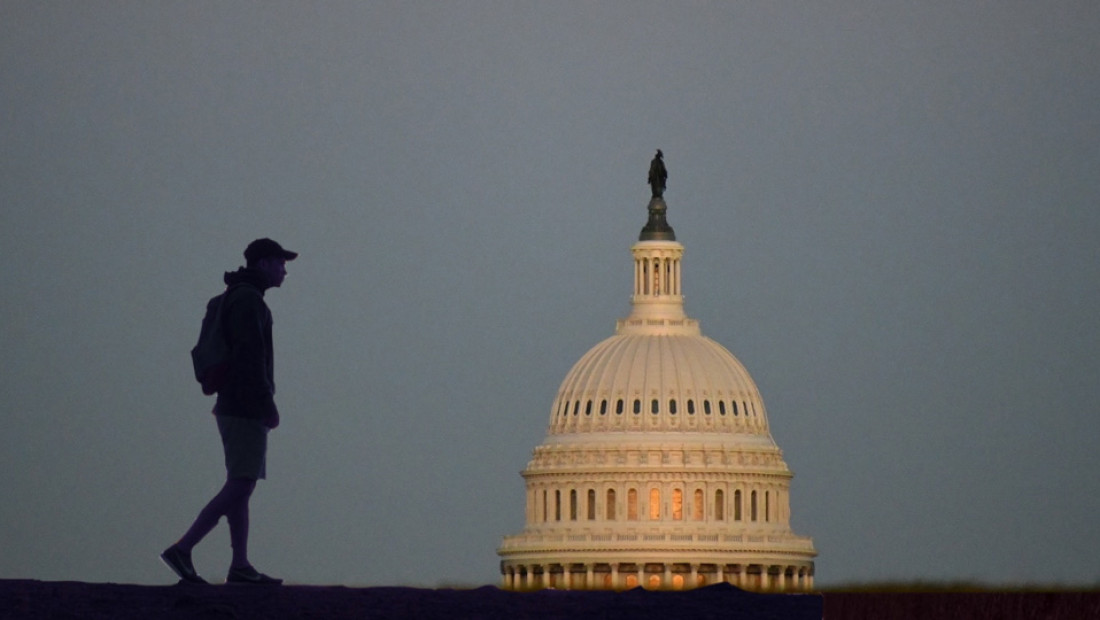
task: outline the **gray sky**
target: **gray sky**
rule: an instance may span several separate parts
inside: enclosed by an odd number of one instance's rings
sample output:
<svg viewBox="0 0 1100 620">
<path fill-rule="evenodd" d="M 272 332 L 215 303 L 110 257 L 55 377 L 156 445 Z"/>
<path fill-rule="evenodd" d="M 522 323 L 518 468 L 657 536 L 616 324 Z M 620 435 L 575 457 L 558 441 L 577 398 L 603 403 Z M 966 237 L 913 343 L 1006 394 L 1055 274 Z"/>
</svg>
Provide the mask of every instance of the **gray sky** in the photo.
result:
<svg viewBox="0 0 1100 620">
<path fill-rule="evenodd" d="M 191 376 L 189 357 L 204 307 L 251 239 L 269 235 L 301 253 L 282 288 L 267 295 L 275 320 L 281 428 L 272 435 L 268 478 L 253 497 L 252 559 L 261 569 L 303 584 L 426 585 L 497 583 L 499 538 L 523 528 L 522 470 L 544 435 L 554 394 L 570 367 L 629 311 L 632 244 L 645 221 L 647 163 L 657 147 L 667 155 L 669 220 L 683 243 L 686 310 L 747 366 L 763 393 L 775 437 L 793 471 L 792 527 L 816 540 L 818 585 L 889 579 L 1097 583 L 1100 542 L 1100 359 L 1100 6 L 1093 2 L 780 2 L 578 3 L 6 2 L 0 6 L 0 346 L 0 577 L 165 583 L 175 581 L 155 556 L 182 533 L 225 475 L 210 406 Z M 194 554 L 199 571 L 219 579 L 230 557 L 223 525 Z"/>
</svg>

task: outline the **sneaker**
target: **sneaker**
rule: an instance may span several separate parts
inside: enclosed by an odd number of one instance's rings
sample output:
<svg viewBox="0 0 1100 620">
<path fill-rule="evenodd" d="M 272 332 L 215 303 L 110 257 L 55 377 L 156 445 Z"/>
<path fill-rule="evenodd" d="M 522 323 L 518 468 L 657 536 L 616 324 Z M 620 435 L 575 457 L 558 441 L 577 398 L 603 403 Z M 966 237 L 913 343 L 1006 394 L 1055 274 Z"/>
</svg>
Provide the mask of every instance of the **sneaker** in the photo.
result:
<svg viewBox="0 0 1100 620">
<path fill-rule="evenodd" d="M 238 568 L 230 568 L 226 578 L 226 584 L 278 585 L 282 584 L 283 579 L 274 578 L 259 572 L 252 566 Z"/>
<path fill-rule="evenodd" d="M 160 557 L 165 564 L 178 575 L 182 582 L 200 584 L 208 584 L 203 578 L 199 576 L 193 566 L 190 553 L 185 552 L 175 545 L 173 545 L 161 553 Z"/>
</svg>

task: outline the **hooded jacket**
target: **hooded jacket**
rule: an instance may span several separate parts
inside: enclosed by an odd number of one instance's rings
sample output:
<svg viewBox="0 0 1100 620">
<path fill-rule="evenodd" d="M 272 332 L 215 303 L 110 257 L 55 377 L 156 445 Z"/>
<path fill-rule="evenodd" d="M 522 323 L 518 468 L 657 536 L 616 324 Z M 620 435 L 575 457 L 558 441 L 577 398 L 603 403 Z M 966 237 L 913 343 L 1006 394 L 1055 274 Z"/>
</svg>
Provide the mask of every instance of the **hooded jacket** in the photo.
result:
<svg viewBox="0 0 1100 620">
<path fill-rule="evenodd" d="M 272 316 L 264 300 L 264 294 L 268 286 L 262 274 L 256 270 L 243 267 L 234 272 L 225 272 L 224 279 L 227 289 L 223 310 L 223 330 L 230 349 L 228 374 L 225 384 L 218 393 L 214 411 L 216 415 L 240 417 L 267 421 L 277 419 L 278 413 L 273 397 L 275 392 L 272 329 Z"/>
</svg>

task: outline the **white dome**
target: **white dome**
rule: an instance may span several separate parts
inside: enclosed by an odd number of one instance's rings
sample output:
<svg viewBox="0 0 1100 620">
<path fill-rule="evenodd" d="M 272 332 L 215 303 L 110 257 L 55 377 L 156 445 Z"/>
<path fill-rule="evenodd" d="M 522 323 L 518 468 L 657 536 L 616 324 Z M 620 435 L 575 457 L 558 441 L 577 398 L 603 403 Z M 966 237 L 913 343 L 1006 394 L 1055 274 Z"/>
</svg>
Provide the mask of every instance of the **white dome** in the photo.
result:
<svg viewBox="0 0 1100 620">
<path fill-rule="evenodd" d="M 745 368 L 731 353 L 718 343 L 697 333 L 669 333 L 659 324 L 649 325 L 646 333 L 620 322 L 619 333 L 602 341 L 582 356 L 565 377 L 551 411 L 550 434 L 626 430 L 649 431 L 717 431 L 768 434 L 768 426 L 763 402 L 755 384 Z"/>
<path fill-rule="evenodd" d="M 813 587 L 813 541 L 790 531 L 790 471 L 770 434 L 762 397 L 746 369 L 727 349 L 702 334 L 697 321 L 685 316 L 681 288 L 682 249 L 663 216 L 664 206 L 656 197 L 650 204 L 650 221 L 632 250 L 634 261 L 632 313 L 617 323 L 616 334 L 591 347 L 566 374 L 552 406 L 548 434 L 522 473 L 526 488 L 525 530 L 504 538 L 498 551 L 506 589 L 558 588 L 619 589 L 634 587 L 681 589 L 722 582 L 757 590 L 805 590 Z"/>
</svg>

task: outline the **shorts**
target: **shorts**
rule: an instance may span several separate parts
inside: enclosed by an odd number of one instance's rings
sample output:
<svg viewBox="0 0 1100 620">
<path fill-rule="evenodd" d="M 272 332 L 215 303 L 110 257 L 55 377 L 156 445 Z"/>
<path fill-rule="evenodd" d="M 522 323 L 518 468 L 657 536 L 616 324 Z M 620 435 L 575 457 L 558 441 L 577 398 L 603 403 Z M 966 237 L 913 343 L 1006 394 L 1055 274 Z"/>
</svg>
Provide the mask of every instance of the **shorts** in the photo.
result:
<svg viewBox="0 0 1100 620">
<path fill-rule="evenodd" d="M 216 418 L 224 449 L 227 478 L 265 479 L 266 475 L 267 434 L 270 429 L 259 420 L 230 416 L 218 416 Z"/>
</svg>

